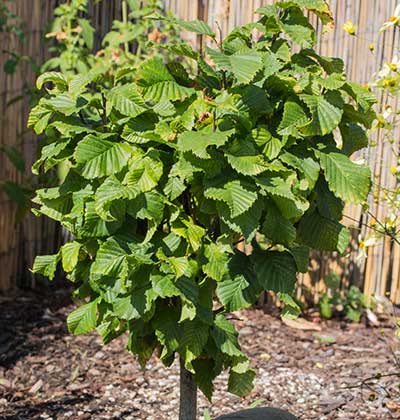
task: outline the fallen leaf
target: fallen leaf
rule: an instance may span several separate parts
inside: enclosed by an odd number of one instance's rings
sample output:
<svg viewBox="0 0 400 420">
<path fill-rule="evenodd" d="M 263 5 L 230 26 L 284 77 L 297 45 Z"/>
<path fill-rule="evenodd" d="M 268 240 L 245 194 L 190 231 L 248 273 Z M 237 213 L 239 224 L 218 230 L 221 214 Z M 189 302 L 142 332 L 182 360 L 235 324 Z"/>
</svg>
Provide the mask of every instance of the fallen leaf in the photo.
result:
<svg viewBox="0 0 400 420">
<path fill-rule="evenodd" d="M 300 330 L 309 331 L 320 331 L 322 330 L 321 326 L 318 325 L 312 322 L 306 320 L 302 318 L 298 318 L 295 320 L 288 319 L 282 318 L 282 322 L 289 327 L 292 328 Z"/>
</svg>

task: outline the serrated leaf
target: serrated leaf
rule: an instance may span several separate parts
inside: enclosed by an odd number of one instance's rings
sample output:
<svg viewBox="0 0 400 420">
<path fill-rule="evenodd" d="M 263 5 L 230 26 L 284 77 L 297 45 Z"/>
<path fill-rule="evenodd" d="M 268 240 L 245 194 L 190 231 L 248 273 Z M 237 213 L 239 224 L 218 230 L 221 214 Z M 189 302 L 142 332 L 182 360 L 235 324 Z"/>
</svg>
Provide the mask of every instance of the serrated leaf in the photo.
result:
<svg viewBox="0 0 400 420">
<path fill-rule="evenodd" d="M 343 115 L 343 104 L 341 104 L 331 98 L 328 94 L 324 96 L 304 95 L 300 95 L 301 100 L 305 103 L 311 112 L 312 120 L 310 124 L 303 128 L 302 132 L 307 136 L 320 135 L 325 135 L 333 131 L 339 124 Z"/>
<path fill-rule="evenodd" d="M 117 200 L 123 196 L 124 192 L 122 185 L 116 177 L 112 176 L 104 181 L 96 191 L 95 196 L 95 209 L 98 215 L 103 219 L 107 221 L 111 221 L 115 220 L 114 216 L 110 212 L 111 205 Z"/>
<path fill-rule="evenodd" d="M 255 202 L 257 198 L 257 193 L 253 191 L 244 188 L 240 181 L 236 180 L 225 183 L 222 187 L 217 188 L 213 187 L 207 188 L 205 191 L 205 197 L 211 199 L 225 202 L 230 208 L 231 216 L 234 218 L 242 214 L 252 207 Z"/>
<path fill-rule="evenodd" d="M 331 153 L 326 153 L 320 152 L 318 155 L 320 159 L 321 166 L 324 171 L 325 177 L 332 192 L 338 197 L 348 202 L 359 204 L 364 202 L 369 192 L 371 184 L 371 177 L 370 170 L 367 166 L 359 165 L 353 162 L 346 156 L 342 154 L 333 152 Z"/>
<path fill-rule="evenodd" d="M 257 175 L 263 172 L 267 169 L 266 163 L 263 159 L 262 155 L 258 154 L 256 148 L 248 141 L 245 140 L 241 141 L 237 141 L 231 145 L 225 153 L 227 160 L 234 170 L 244 175 Z"/>
<path fill-rule="evenodd" d="M 239 83 L 243 83 L 247 84 L 251 82 L 257 73 L 263 68 L 263 64 L 261 55 L 255 51 L 250 51 L 242 53 L 236 53 L 230 56 L 229 56 L 232 72 Z"/>
<path fill-rule="evenodd" d="M 127 163 L 131 155 L 132 150 L 129 144 L 113 142 L 104 139 L 95 135 L 90 134 L 79 142 L 75 151 L 74 156 L 77 162 L 78 163 L 83 165 L 81 174 L 86 178 L 91 179 L 118 173 Z"/>
<path fill-rule="evenodd" d="M 301 127 L 303 127 L 309 123 L 309 119 L 302 107 L 298 103 L 291 101 L 286 101 L 284 107 L 283 115 L 277 131 L 280 135 L 284 136 L 289 135 L 297 138 L 301 136 L 301 134 L 298 129 Z"/>
<path fill-rule="evenodd" d="M 308 271 L 310 249 L 308 246 L 295 244 L 296 245 L 294 245 L 290 247 L 289 251 L 293 256 L 295 260 L 298 272 L 305 273 Z"/>
<path fill-rule="evenodd" d="M 224 224 L 232 231 L 244 236 L 245 240 L 250 243 L 255 236 L 260 225 L 260 220 L 264 205 L 262 200 L 258 199 L 250 209 L 245 212 L 234 218 L 230 217 L 230 213 L 229 208 L 225 203 L 221 202 L 217 203 L 217 208 L 219 216 Z"/>
<path fill-rule="evenodd" d="M 74 241 L 68 243 L 63 245 L 61 249 L 62 263 L 63 268 L 66 272 L 70 272 L 75 269 L 77 265 L 79 260 L 79 256 L 82 245 L 81 243 Z"/>
<path fill-rule="evenodd" d="M 156 274 L 152 274 L 150 278 L 152 283 L 153 290 L 162 298 L 172 297 L 181 295 L 181 293 L 174 283 L 175 277 L 174 275 Z"/>
<path fill-rule="evenodd" d="M 282 142 L 277 138 L 273 136 L 267 128 L 263 126 L 259 126 L 258 128 L 252 130 L 252 137 L 257 145 L 262 151 L 263 155 L 269 160 L 272 160 L 278 156 L 283 146 Z"/>
<path fill-rule="evenodd" d="M 186 188 L 185 184 L 182 181 L 179 177 L 170 177 L 167 183 L 164 188 L 164 193 L 168 196 L 170 200 L 174 200 L 180 196 Z"/>
<path fill-rule="evenodd" d="M 229 356 L 238 357 L 244 356 L 240 349 L 237 338 L 237 333 L 234 326 L 222 315 L 217 315 L 215 318 L 215 322 L 214 327 L 212 331 L 212 336 L 219 350 L 223 353 Z"/>
<path fill-rule="evenodd" d="M 262 176 L 257 179 L 256 182 L 260 187 L 270 195 L 282 214 L 287 219 L 296 219 L 303 215 L 309 207 L 309 202 L 302 197 L 294 195 L 290 184 L 291 184 L 290 178 L 283 179 L 283 178 L 275 176 L 268 177 Z"/>
<path fill-rule="evenodd" d="M 249 394 L 252 390 L 254 386 L 255 372 L 251 369 L 250 369 L 243 373 L 237 373 L 233 371 L 230 372 L 228 382 L 228 391 L 238 396 L 243 397 Z"/>
<path fill-rule="evenodd" d="M 203 272 L 208 276 L 217 281 L 221 281 L 224 276 L 227 272 L 228 268 L 227 266 L 229 258 L 229 255 L 232 251 L 231 247 L 222 243 L 217 242 L 206 245 L 204 249 L 204 254 L 208 261 L 202 267 Z"/>
<path fill-rule="evenodd" d="M 162 81 L 150 86 L 143 88 L 143 93 L 145 100 L 154 103 L 158 103 L 161 101 L 174 101 L 183 100 L 193 95 L 195 91 L 194 89 L 189 87 L 183 86 L 174 81 Z"/>
<path fill-rule="evenodd" d="M 338 250 L 339 236 L 343 228 L 341 224 L 331 219 L 323 217 L 319 212 L 315 211 L 313 212 L 308 212 L 301 220 L 298 226 L 298 239 L 301 239 L 302 243 L 314 249 L 329 251 L 334 251 Z"/>
<path fill-rule="evenodd" d="M 269 202 L 268 204 L 264 222 L 262 228 L 261 232 L 269 239 L 276 244 L 282 244 L 288 246 L 293 243 L 296 237 L 296 230 L 292 222 L 283 217 L 281 213 L 273 202 Z"/>
<path fill-rule="evenodd" d="M 33 265 L 32 272 L 41 274 L 47 277 L 51 280 L 55 279 L 54 278 L 58 263 L 60 259 L 60 254 L 55 254 L 53 255 L 44 255 L 36 257 Z"/>
<path fill-rule="evenodd" d="M 260 284 L 264 289 L 276 292 L 292 294 L 296 280 L 297 268 L 293 255 L 286 251 L 282 252 L 272 251 L 260 251 L 251 256 L 254 264 L 254 269 Z"/>
<path fill-rule="evenodd" d="M 155 292 L 152 288 L 148 285 L 143 287 L 133 290 L 130 295 L 122 298 L 116 298 L 113 302 L 113 310 L 116 315 L 121 319 L 126 320 L 130 320 L 142 318 L 145 314 L 149 312 L 152 308 L 153 303 L 157 296 Z"/>
<path fill-rule="evenodd" d="M 63 73 L 57 72 L 48 72 L 41 74 L 38 78 L 36 82 L 36 89 L 41 90 L 44 84 L 50 82 L 54 83 L 54 84 L 60 88 L 64 88 L 68 85 L 68 81 L 64 75 Z"/>
<path fill-rule="evenodd" d="M 239 84 L 248 84 L 253 80 L 255 76 L 263 67 L 263 62 L 262 55 L 256 51 L 250 50 L 244 52 L 240 52 L 230 55 L 225 54 L 213 49 L 207 48 L 207 52 L 210 57 L 217 66 L 219 68 L 226 71 L 231 71 Z"/>
<path fill-rule="evenodd" d="M 68 315 L 67 320 L 68 330 L 72 333 L 76 335 L 83 334 L 90 332 L 95 329 L 96 325 L 97 317 L 97 299 L 89 303 L 84 304 Z"/>
<path fill-rule="evenodd" d="M 202 35 L 211 36 L 209 37 L 215 38 L 216 36 L 214 32 L 211 28 L 206 22 L 199 20 L 187 21 L 181 20 L 177 20 L 177 24 L 182 28 L 188 31 Z"/>
<path fill-rule="evenodd" d="M 123 115 L 128 116 L 133 118 L 143 113 L 148 109 L 143 99 L 133 84 L 128 85 L 118 86 L 110 90 L 107 95 L 107 98 L 115 109 L 119 111 Z"/>
<path fill-rule="evenodd" d="M 282 318 L 291 319 L 297 319 L 298 317 L 301 313 L 301 309 L 300 307 L 295 301 L 291 295 L 284 293 L 280 293 L 279 296 L 280 301 L 284 304 L 284 306 L 281 312 L 281 314 Z"/>
<path fill-rule="evenodd" d="M 224 280 L 218 283 L 217 288 L 217 295 L 220 301 L 225 307 L 229 312 L 238 310 L 246 308 L 251 306 L 253 302 L 246 296 L 246 289 L 248 288 L 249 284 L 243 276 L 237 276 L 237 278 Z"/>
<path fill-rule="evenodd" d="M 312 48 L 316 42 L 316 33 L 313 27 L 309 22 L 309 21 L 300 10 L 294 8 L 288 10 L 281 22 L 280 25 L 283 31 L 298 45 L 303 48 Z"/>
<path fill-rule="evenodd" d="M 134 186 L 138 187 L 140 191 L 145 192 L 150 191 L 156 187 L 163 173 L 163 166 L 162 161 L 158 158 L 157 153 L 151 153 L 146 156 L 136 160 L 130 166 L 129 171 L 126 176 L 124 180 L 125 184 Z"/>
<path fill-rule="evenodd" d="M 101 245 L 96 255 L 96 258 L 91 267 L 91 273 L 101 276 L 121 277 L 121 278 L 126 276 L 128 267 L 126 259 L 127 255 L 127 250 L 123 248 L 122 243 L 116 239 L 111 237 Z"/>
<path fill-rule="evenodd" d="M 185 152 L 190 151 L 198 157 L 202 159 L 206 159 L 211 157 L 207 151 L 207 148 L 211 146 L 216 146 L 218 147 L 223 145 L 227 142 L 229 137 L 233 134 L 233 129 L 228 131 L 220 132 L 198 131 L 186 131 L 178 136 L 177 144 L 178 150 Z"/>
</svg>

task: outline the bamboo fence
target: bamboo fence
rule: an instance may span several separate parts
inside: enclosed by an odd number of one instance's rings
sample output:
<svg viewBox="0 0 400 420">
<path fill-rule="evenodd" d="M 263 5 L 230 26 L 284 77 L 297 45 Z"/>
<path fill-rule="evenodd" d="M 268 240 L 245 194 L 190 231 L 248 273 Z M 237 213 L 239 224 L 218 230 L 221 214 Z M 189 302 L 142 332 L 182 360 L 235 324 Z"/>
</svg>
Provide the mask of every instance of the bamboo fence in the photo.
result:
<svg viewBox="0 0 400 420">
<path fill-rule="evenodd" d="M 375 73 L 396 54 L 400 41 L 392 29 L 380 35 L 379 30 L 383 22 L 388 20 L 396 6 L 396 0 L 329 0 L 336 25 L 334 30 L 323 35 L 321 28 L 315 18 L 311 17 L 319 32 L 321 41 L 317 49 L 324 55 L 341 57 L 345 61 L 347 74 L 350 79 L 362 84 L 369 82 Z M 347 258 L 339 258 L 336 254 L 316 253 L 312 257 L 310 273 L 301 278 L 299 292 L 314 300 L 325 287 L 323 280 L 332 270 L 339 274 L 344 288 L 352 284 L 362 287 L 367 294 L 387 295 L 394 303 L 400 303 L 400 246 L 387 238 L 368 250 L 368 258 L 360 257 L 358 235 L 366 233 L 369 216 L 359 207 L 348 207 L 344 222 L 353 227 L 352 245 Z M 53 223 L 43 218 L 28 217 L 20 224 L 15 224 L 15 207 L 0 190 L 0 229 L 2 240 L 0 244 L 0 290 L 8 289 L 18 284 L 34 285 L 34 279 L 27 270 L 36 254 L 51 252 L 61 239 L 60 232 Z M 0 144 L 15 145 L 22 151 L 27 161 L 27 169 L 35 158 L 37 140 L 31 133 L 26 131 L 26 119 L 29 106 L 27 98 L 8 107 L 7 103 L 22 91 L 24 85 L 33 83 L 33 73 L 26 68 L 21 68 L 16 75 L 11 77 L 0 72 Z M 273 2 L 273 0 L 164 0 L 165 6 L 185 20 L 204 19 L 215 29 L 218 25 L 225 34 L 236 25 L 251 21 L 256 18 L 254 11 L 259 7 Z M 5 50 L 16 49 L 24 54 L 33 56 L 39 64 L 47 57 L 47 45 L 43 42 L 44 28 L 51 18 L 53 9 L 61 0 L 16 0 L 12 10 L 25 21 L 26 41 L 17 45 L 0 34 L 0 41 Z M 377 145 L 366 150 L 362 155 L 371 165 L 375 183 L 392 189 L 396 182 L 389 169 L 391 165 L 397 166 L 399 139 L 396 130 L 394 144 L 389 144 L 380 132 L 375 134 L 373 140 Z M 120 16 L 120 0 L 102 0 L 99 4 L 90 6 L 90 13 L 98 40 L 108 31 L 114 18 Z M 0 180 L 21 181 L 21 176 L 4 157 L 0 155 Z M 378 200 L 371 199 L 371 212 L 381 217 L 387 214 L 387 209 L 378 196 Z M 342 25 L 349 20 L 357 26 L 357 36 L 351 36 L 342 30 Z M 388 98 L 381 96 L 378 104 L 382 108 L 389 104 Z M 3 53 L 0 57 L 0 70 L 6 58 Z M 373 42 L 375 49 L 372 54 L 368 48 Z M 24 178 L 30 178 L 28 170 Z"/>
</svg>

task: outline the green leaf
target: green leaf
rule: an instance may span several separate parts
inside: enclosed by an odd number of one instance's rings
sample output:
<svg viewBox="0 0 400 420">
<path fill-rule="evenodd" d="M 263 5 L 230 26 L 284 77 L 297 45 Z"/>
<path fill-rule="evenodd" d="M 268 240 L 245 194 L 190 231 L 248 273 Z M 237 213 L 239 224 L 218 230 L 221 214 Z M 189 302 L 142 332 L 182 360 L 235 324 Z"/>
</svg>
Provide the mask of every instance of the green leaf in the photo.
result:
<svg viewBox="0 0 400 420">
<path fill-rule="evenodd" d="M 145 100 L 150 102 L 156 104 L 162 101 L 174 101 L 183 100 L 193 95 L 195 91 L 194 89 L 189 87 L 183 86 L 174 81 L 162 81 L 150 86 L 143 88 L 143 92 Z"/>
<path fill-rule="evenodd" d="M 227 265 L 229 260 L 229 255 L 232 251 L 231 246 L 219 242 L 206 245 L 204 250 L 204 254 L 207 259 L 207 263 L 202 266 L 203 272 L 208 276 L 217 281 L 221 281 L 228 269 Z"/>
<path fill-rule="evenodd" d="M 163 173 L 163 166 L 162 162 L 159 158 L 158 154 L 154 150 L 154 153 L 150 153 L 146 156 L 142 158 L 135 160 L 131 166 L 124 180 L 124 184 L 135 186 L 139 188 L 141 192 L 146 192 L 154 189 L 157 185 Z"/>
<path fill-rule="evenodd" d="M 230 165 L 238 172 L 244 175 L 257 175 L 265 171 L 267 168 L 266 162 L 263 159 L 262 155 L 258 154 L 256 148 L 248 141 L 245 140 L 241 141 L 237 141 L 231 145 L 225 155 Z"/>
<path fill-rule="evenodd" d="M 133 118 L 143 113 L 148 109 L 143 99 L 134 85 L 130 84 L 131 85 L 127 85 L 119 86 L 115 87 L 108 92 L 107 97 L 113 107 L 123 115 L 128 116 Z"/>
<path fill-rule="evenodd" d="M 334 96 L 328 94 L 324 96 L 304 95 L 306 94 L 300 95 L 301 100 L 307 105 L 311 113 L 312 119 L 311 123 L 304 128 L 303 133 L 308 136 L 319 135 L 325 135 L 333 131 L 339 124 L 342 118 L 343 112 L 343 103 Z"/>
<path fill-rule="evenodd" d="M 248 290 L 249 284 L 244 276 L 239 275 L 233 279 L 224 280 L 218 283 L 217 288 L 217 295 L 220 301 L 224 306 L 230 312 L 250 307 L 253 302 L 246 293 L 246 290 Z"/>
<path fill-rule="evenodd" d="M 228 386 L 228 391 L 238 396 L 243 397 L 249 394 L 252 390 L 254 386 L 255 372 L 251 369 L 250 369 L 243 373 L 238 373 L 231 371 L 229 375 Z"/>
<path fill-rule="evenodd" d="M 272 160 L 278 156 L 283 146 L 282 142 L 278 138 L 274 137 L 266 127 L 261 125 L 257 128 L 252 130 L 252 136 L 257 146 L 261 149 L 263 154 L 268 160 Z M 267 167 L 270 165 L 266 165 Z"/>
<path fill-rule="evenodd" d="M 38 78 L 36 82 L 36 89 L 41 90 L 44 84 L 50 82 L 54 83 L 56 86 L 62 89 L 68 86 L 68 81 L 64 74 L 59 72 L 48 72 L 41 74 Z"/>
<path fill-rule="evenodd" d="M 182 181 L 179 177 L 170 177 L 164 189 L 164 193 L 168 196 L 170 200 L 174 200 L 180 196 L 186 188 L 185 184 Z"/>
<path fill-rule="evenodd" d="M 60 257 L 59 253 L 54 255 L 45 255 L 36 257 L 33 265 L 32 272 L 41 274 L 47 277 L 51 280 L 55 279 L 54 278 L 55 274 Z"/>
<path fill-rule="evenodd" d="M 111 221 L 115 220 L 110 211 L 112 204 L 117 200 L 122 197 L 124 192 L 123 187 L 116 177 L 112 176 L 104 181 L 96 191 L 95 196 L 95 209 L 98 215 L 103 219 L 107 221 Z"/>
<path fill-rule="evenodd" d="M 291 295 L 283 293 L 280 293 L 279 296 L 280 301 L 284 304 L 284 306 L 281 313 L 282 318 L 291 319 L 297 319 L 298 317 L 301 313 L 301 309 L 299 305 L 294 300 Z"/>
<path fill-rule="evenodd" d="M 296 245 L 294 245 L 290 247 L 289 251 L 293 256 L 295 260 L 298 272 L 304 273 L 308 272 L 310 248 L 307 246 L 295 244 Z"/>
<path fill-rule="evenodd" d="M 308 117 L 302 107 L 298 103 L 291 101 L 286 101 L 284 107 L 283 116 L 278 128 L 278 134 L 284 136 L 289 135 L 297 138 L 302 136 L 299 130 L 302 127 L 306 126 L 310 122 Z"/>
<path fill-rule="evenodd" d="M 192 364 L 194 371 L 194 380 L 200 389 L 208 399 L 210 402 L 212 397 L 214 388 L 213 385 L 213 381 L 218 373 L 215 372 L 215 368 L 214 363 L 212 359 L 197 359 L 192 362 Z M 206 420 L 206 417 L 203 419 Z M 211 420 L 211 417 L 208 419 Z"/>
<path fill-rule="evenodd" d="M 339 237 L 342 231 L 343 227 L 341 224 L 334 220 L 324 217 L 317 211 L 309 212 L 301 219 L 298 228 L 298 238 L 306 245 L 314 249 L 329 251 L 334 251 L 338 250 Z"/>
<path fill-rule="evenodd" d="M 59 95 L 54 96 L 49 99 L 43 98 L 42 101 L 45 106 L 51 110 L 59 112 L 67 116 L 78 113 L 82 109 L 87 105 L 87 100 L 81 96 L 77 98 L 72 98 L 68 93 L 63 93 Z"/>
<path fill-rule="evenodd" d="M 293 255 L 286 251 L 281 252 L 273 251 L 260 251 L 255 253 L 252 257 L 254 264 L 254 269 L 260 284 L 264 289 L 276 292 L 292 294 L 296 280 L 297 268 Z"/>
<path fill-rule="evenodd" d="M 301 190 L 310 190 L 314 188 L 320 174 L 320 167 L 318 163 L 314 159 L 310 157 L 301 156 L 301 154 L 297 155 L 290 153 L 286 152 L 280 156 L 279 159 L 288 166 L 295 169 L 303 176 L 306 181 L 306 186 Z"/>
<path fill-rule="evenodd" d="M 205 197 L 211 199 L 225 202 L 229 206 L 232 218 L 234 218 L 240 215 L 250 209 L 255 202 L 257 198 L 257 193 L 253 191 L 244 188 L 240 181 L 236 180 L 225 183 L 222 187 L 217 188 L 215 187 L 210 187 L 206 189 L 204 193 Z"/>
<path fill-rule="evenodd" d="M 182 28 L 188 31 L 196 33 L 202 35 L 211 36 L 209 37 L 215 38 L 216 36 L 215 34 L 209 25 L 203 21 L 199 20 L 187 21 L 181 20 L 177 20 L 176 23 Z"/>
<path fill-rule="evenodd" d="M 341 124 L 340 128 L 342 139 L 343 146 L 342 151 L 345 155 L 350 156 L 355 152 L 364 148 L 368 146 L 368 137 L 366 133 L 360 125 L 352 123 L 347 124 Z"/>
<path fill-rule="evenodd" d="M 300 196 L 295 196 L 292 190 L 290 178 L 282 179 L 284 178 L 273 176 L 269 177 L 263 176 L 257 179 L 256 181 L 259 186 L 270 195 L 282 214 L 287 219 L 296 219 L 303 215 L 309 206 L 309 202 Z"/>
<path fill-rule="evenodd" d="M 229 207 L 225 203 L 221 202 L 217 203 L 217 210 L 222 222 L 232 231 L 244 236 L 245 240 L 250 243 L 256 234 L 259 228 L 260 224 L 260 220 L 264 205 L 262 200 L 258 199 L 250 209 L 236 217 L 232 218 L 230 215 Z"/>
<path fill-rule="evenodd" d="M 235 357 L 239 357 L 243 356 L 238 343 L 237 337 L 237 333 L 234 326 L 227 320 L 225 318 L 223 315 L 220 314 L 215 317 L 215 322 L 214 327 L 212 331 L 212 336 L 219 350 L 226 355 Z"/>
<path fill-rule="evenodd" d="M 175 278 L 175 275 L 156 274 L 152 274 L 150 278 L 151 278 L 152 286 L 154 290 L 160 298 L 165 298 L 177 296 L 181 296 L 181 291 L 177 288 L 174 282 Z"/>
<path fill-rule="evenodd" d="M 96 325 L 97 317 L 97 307 L 98 303 L 97 299 L 79 307 L 67 316 L 67 320 L 68 330 L 72 333 L 76 335 L 83 334 L 90 332 L 95 329 Z"/>
<path fill-rule="evenodd" d="M 233 134 L 233 129 L 228 131 L 220 132 L 198 131 L 187 131 L 183 133 L 178 136 L 177 144 L 178 150 L 185 152 L 190 151 L 198 157 L 202 159 L 207 159 L 211 157 L 207 152 L 207 148 L 211 146 L 216 146 L 218 147 L 223 145 L 227 142 L 229 137 Z"/>
<path fill-rule="evenodd" d="M 261 232 L 269 239 L 276 244 L 282 244 L 288 246 L 293 243 L 296 237 L 296 230 L 292 222 L 283 217 L 281 213 L 273 202 L 268 202 L 267 211 L 266 210 L 265 220 Z"/>
<path fill-rule="evenodd" d="M 183 328 L 180 344 L 180 351 L 185 351 L 185 362 L 186 368 L 191 368 L 192 371 L 191 364 L 192 360 L 200 356 L 207 342 L 209 335 L 209 327 L 205 324 L 197 320 L 185 322 Z"/>
<path fill-rule="evenodd" d="M 283 31 L 298 45 L 303 48 L 312 48 L 316 42 L 316 33 L 313 27 L 309 22 L 309 21 L 300 10 L 294 8 L 289 10 L 284 16 L 280 25 Z"/>
<path fill-rule="evenodd" d="M 96 255 L 96 258 L 91 267 L 91 273 L 100 276 L 121 277 L 125 277 L 128 269 L 127 258 L 128 250 L 124 248 L 122 243 L 115 238 L 111 237 L 101 245 Z"/>
<path fill-rule="evenodd" d="M 230 56 L 229 56 L 231 68 L 234 75 L 237 80 L 239 84 L 247 84 L 251 82 L 254 78 L 257 73 L 263 68 L 263 64 L 261 55 L 255 51 L 250 51 L 242 53 L 236 53 Z"/>
<path fill-rule="evenodd" d="M 80 27 L 82 30 L 81 35 L 86 44 L 89 49 L 93 48 L 95 30 L 87 19 L 78 19 L 78 23 Z"/>
<path fill-rule="evenodd" d="M 80 252 L 82 245 L 80 242 L 72 241 L 62 246 L 61 248 L 62 264 L 64 271 L 69 272 L 73 271 L 76 267 L 78 263 L 79 259 Z"/>
<path fill-rule="evenodd" d="M 243 52 L 238 52 L 232 55 L 227 55 L 216 50 L 207 48 L 207 53 L 219 69 L 226 71 L 231 71 L 239 84 L 248 84 L 253 80 L 255 76 L 263 67 L 262 55 L 256 51 L 250 50 Z"/>
<path fill-rule="evenodd" d="M 155 292 L 152 288 L 149 285 L 133 290 L 130 295 L 122 298 L 116 298 L 113 302 L 113 310 L 116 315 L 121 319 L 126 320 L 130 320 L 143 318 L 147 313 L 151 311 L 154 302 L 157 296 Z"/>
<path fill-rule="evenodd" d="M 132 152 L 131 146 L 126 143 L 111 142 L 97 135 L 90 134 L 81 141 L 78 144 L 74 154 L 77 163 L 82 164 L 82 171 L 81 173 L 85 178 L 92 179 L 100 177 L 107 176 L 118 173 L 127 164 Z"/>
<path fill-rule="evenodd" d="M 338 153 L 327 153 L 319 152 L 318 154 L 322 168 L 326 179 L 332 192 L 338 197 L 348 202 L 359 204 L 364 202 L 369 192 L 371 184 L 371 176 L 370 169 L 366 166 L 357 164 L 353 162 L 345 155 Z"/>
<path fill-rule="evenodd" d="M 19 61 L 12 58 L 13 59 L 10 59 L 6 60 L 3 66 L 4 73 L 8 75 L 11 75 L 15 73 L 17 69 Z"/>
</svg>

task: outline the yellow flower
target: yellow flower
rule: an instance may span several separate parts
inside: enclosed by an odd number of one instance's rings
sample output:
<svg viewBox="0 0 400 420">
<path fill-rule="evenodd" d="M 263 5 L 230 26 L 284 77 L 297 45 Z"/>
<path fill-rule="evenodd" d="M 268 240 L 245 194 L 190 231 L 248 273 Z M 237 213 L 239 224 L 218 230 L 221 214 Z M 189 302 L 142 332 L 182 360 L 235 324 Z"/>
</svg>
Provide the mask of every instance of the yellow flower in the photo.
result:
<svg viewBox="0 0 400 420">
<path fill-rule="evenodd" d="M 375 44 L 374 43 L 370 43 L 369 46 L 369 50 L 372 52 L 374 52 L 375 48 Z"/>
<path fill-rule="evenodd" d="M 354 24 L 349 20 L 350 21 L 345 22 L 345 24 L 341 28 L 349 34 L 353 36 L 355 36 L 356 32 L 356 28 Z"/>
</svg>

